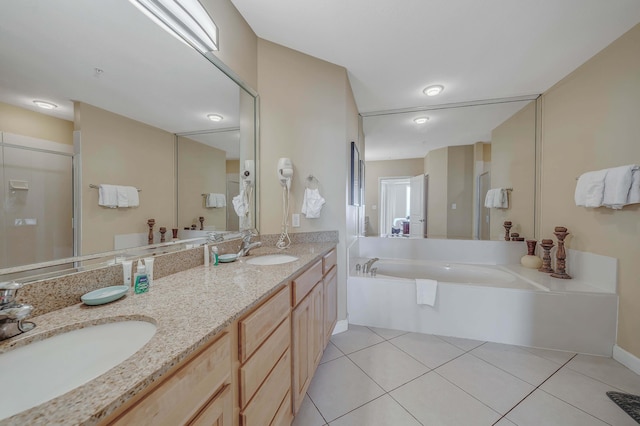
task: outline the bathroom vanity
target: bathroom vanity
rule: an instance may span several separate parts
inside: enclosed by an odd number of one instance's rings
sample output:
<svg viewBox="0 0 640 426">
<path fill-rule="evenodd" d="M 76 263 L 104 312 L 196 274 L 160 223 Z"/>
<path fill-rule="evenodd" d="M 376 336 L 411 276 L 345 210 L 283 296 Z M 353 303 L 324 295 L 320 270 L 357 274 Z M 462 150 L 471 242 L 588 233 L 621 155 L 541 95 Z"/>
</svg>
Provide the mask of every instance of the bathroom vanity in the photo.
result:
<svg viewBox="0 0 640 426">
<path fill-rule="evenodd" d="M 138 295 L 130 294 L 116 302 L 94 307 L 77 304 L 36 317 L 37 330 L 0 343 L 1 352 L 34 340 L 40 340 L 61 331 L 109 322 L 133 319 L 153 322 L 157 328 L 156 334 L 135 354 L 106 373 L 52 400 L 3 420 L 0 424 L 165 425 L 289 425 L 300 404 L 336 322 L 337 306 L 336 243 L 305 243 L 292 245 L 286 252 L 299 259 L 285 264 L 260 266 L 247 264 L 246 258 L 227 264 L 200 266 L 155 280 L 149 293 Z M 276 252 L 275 248 L 266 247 L 252 250 L 252 257 Z"/>
</svg>

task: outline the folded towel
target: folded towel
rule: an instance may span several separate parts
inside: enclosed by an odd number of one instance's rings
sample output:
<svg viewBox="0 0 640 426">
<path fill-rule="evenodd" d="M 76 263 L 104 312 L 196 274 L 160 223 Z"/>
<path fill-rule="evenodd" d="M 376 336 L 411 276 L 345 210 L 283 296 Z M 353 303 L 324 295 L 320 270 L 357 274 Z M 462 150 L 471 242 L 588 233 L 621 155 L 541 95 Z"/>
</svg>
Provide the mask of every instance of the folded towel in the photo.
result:
<svg viewBox="0 0 640 426">
<path fill-rule="evenodd" d="M 128 207 L 138 207 L 139 205 L 139 193 L 137 188 L 132 186 L 127 186 L 126 185 L 125 190 L 127 194 L 128 202 Z"/>
<path fill-rule="evenodd" d="M 116 186 L 112 185 L 104 184 L 99 184 L 99 196 L 98 205 L 111 208 L 116 208 L 118 203 L 117 193 Z"/>
<path fill-rule="evenodd" d="M 224 194 L 216 193 L 210 193 L 206 195 L 205 207 L 212 208 L 219 208 L 226 207 L 226 197 Z"/>
<path fill-rule="evenodd" d="M 574 195 L 574 199 L 577 206 L 581 206 L 593 208 L 602 206 L 605 184 L 605 177 L 606 179 L 608 169 L 594 171 L 585 173 L 580 176 L 577 183 Z"/>
<path fill-rule="evenodd" d="M 220 208 L 225 207 L 226 207 L 226 198 L 225 194 L 215 194 L 215 199 L 216 207 Z"/>
<path fill-rule="evenodd" d="M 494 204 L 494 208 L 506 209 L 509 207 L 508 202 L 508 193 L 506 189 L 502 188 L 498 188 L 495 193 Z"/>
<path fill-rule="evenodd" d="M 639 166 L 631 165 L 627 165 L 614 168 L 608 169 L 605 179 L 603 200 L 602 204 L 607 207 L 614 209 L 622 209 L 622 207 L 628 203 L 630 189 L 632 182 L 632 172 Z"/>
<path fill-rule="evenodd" d="M 305 214 L 306 218 L 320 218 L 320 213 L 322 208 L 325 203 L 325 199 L 321 196 L 318 189 L 313 189 L 307 188 L 304 193 L 302 206 L 301 211 L 302 214 Z"/>
<path fill-rule="evenodd" d="M 437 291 L 438 282 L 436 280 L 428 279 L 416 279 L 416 289 L 417 305 L 428 305 L 433 307 L 435 303 Z"/>
<path fill-rule="evenodd" d="M 486 194 L 485 199 L 484 206 L 487 208 L 493 208 L 494 199 L 495 197 L 495 193 L 496 189 L 489 189 Z"/>
</svg>

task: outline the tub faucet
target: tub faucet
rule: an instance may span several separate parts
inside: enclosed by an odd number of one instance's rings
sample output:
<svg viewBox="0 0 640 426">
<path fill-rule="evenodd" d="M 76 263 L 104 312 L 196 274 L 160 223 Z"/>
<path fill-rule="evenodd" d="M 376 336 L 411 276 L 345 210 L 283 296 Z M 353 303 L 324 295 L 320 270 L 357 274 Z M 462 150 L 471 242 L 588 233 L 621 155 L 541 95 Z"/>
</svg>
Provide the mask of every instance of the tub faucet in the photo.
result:
<svg viewBox="0 0 640 426">
<path fill-rule="evenodd" d="M 252 249 L 261 246 L 261 242 L 257 241 L 258 242 L 251 242 L 252 237 L 259 235 L 255 229 L 250 229 L 252 230 L 243 231 L 242 236 L 242 242 L 239 251 L 237 255 L 239 257 L 247 256 Z"/>
<path fill-rule="evenodd" d="M 363 273 L 365 274 L 371 271 L 371 268 L 373 264 L 379 260 L 379 258 L 372 258 L 365 263 L 363 267 Z"/>
<path fill-rule="evenodd" d="M 30 315 L 33 310 L 33 306 L 26 304 L 22 304 L 15 302 L 16 292 L 22 285 L 15 282 L 4 282 L 0 284 L 0 340 L 4 340 L 15 336 L 35 328 L 35 324 L 31 322 L 22 321 Z"/>
</svg>

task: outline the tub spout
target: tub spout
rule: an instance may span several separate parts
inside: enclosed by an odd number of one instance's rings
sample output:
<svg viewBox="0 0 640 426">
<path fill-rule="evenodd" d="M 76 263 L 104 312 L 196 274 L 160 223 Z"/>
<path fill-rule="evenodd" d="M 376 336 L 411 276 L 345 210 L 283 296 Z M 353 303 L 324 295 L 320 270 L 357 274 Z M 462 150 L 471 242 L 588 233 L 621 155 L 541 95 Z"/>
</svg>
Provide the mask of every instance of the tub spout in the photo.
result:
<svg viewBox="0 0 640 426">
<path fill-rule="evenodd" d="M 380 259 L 378 258 L 372 258 L 365 263 L 363 267 L 363 273 L 365 274 L 370 272 L 371 270 L 372 265 Z"/>
</svg>

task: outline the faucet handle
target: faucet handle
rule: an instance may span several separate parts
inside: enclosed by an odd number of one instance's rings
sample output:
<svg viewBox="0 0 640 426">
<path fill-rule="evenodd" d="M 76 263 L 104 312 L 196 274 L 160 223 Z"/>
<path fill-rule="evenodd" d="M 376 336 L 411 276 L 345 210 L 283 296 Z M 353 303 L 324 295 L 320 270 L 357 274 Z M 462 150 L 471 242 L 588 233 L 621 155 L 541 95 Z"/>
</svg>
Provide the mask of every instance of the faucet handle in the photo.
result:
<svg viewBox="0 0 640 426">
<path fill-rule="evenodd" d="M 0 282 L 0 306 L 4 306 L 12 303 L 15 299 L 17 292 L 17 290 L 21 288 L 22 284 L 15 282 Z"/>
<path fill-rule="evenodd" d="M 8 319 L 11 320 L 16 320 L 20 321 L 26 318 L 30 315 L 34 308 L 30 305 L 22 304 L 24 305 L 19 305 L 7 308 L 0 310 L 0 320 Z"/>
</svg>

